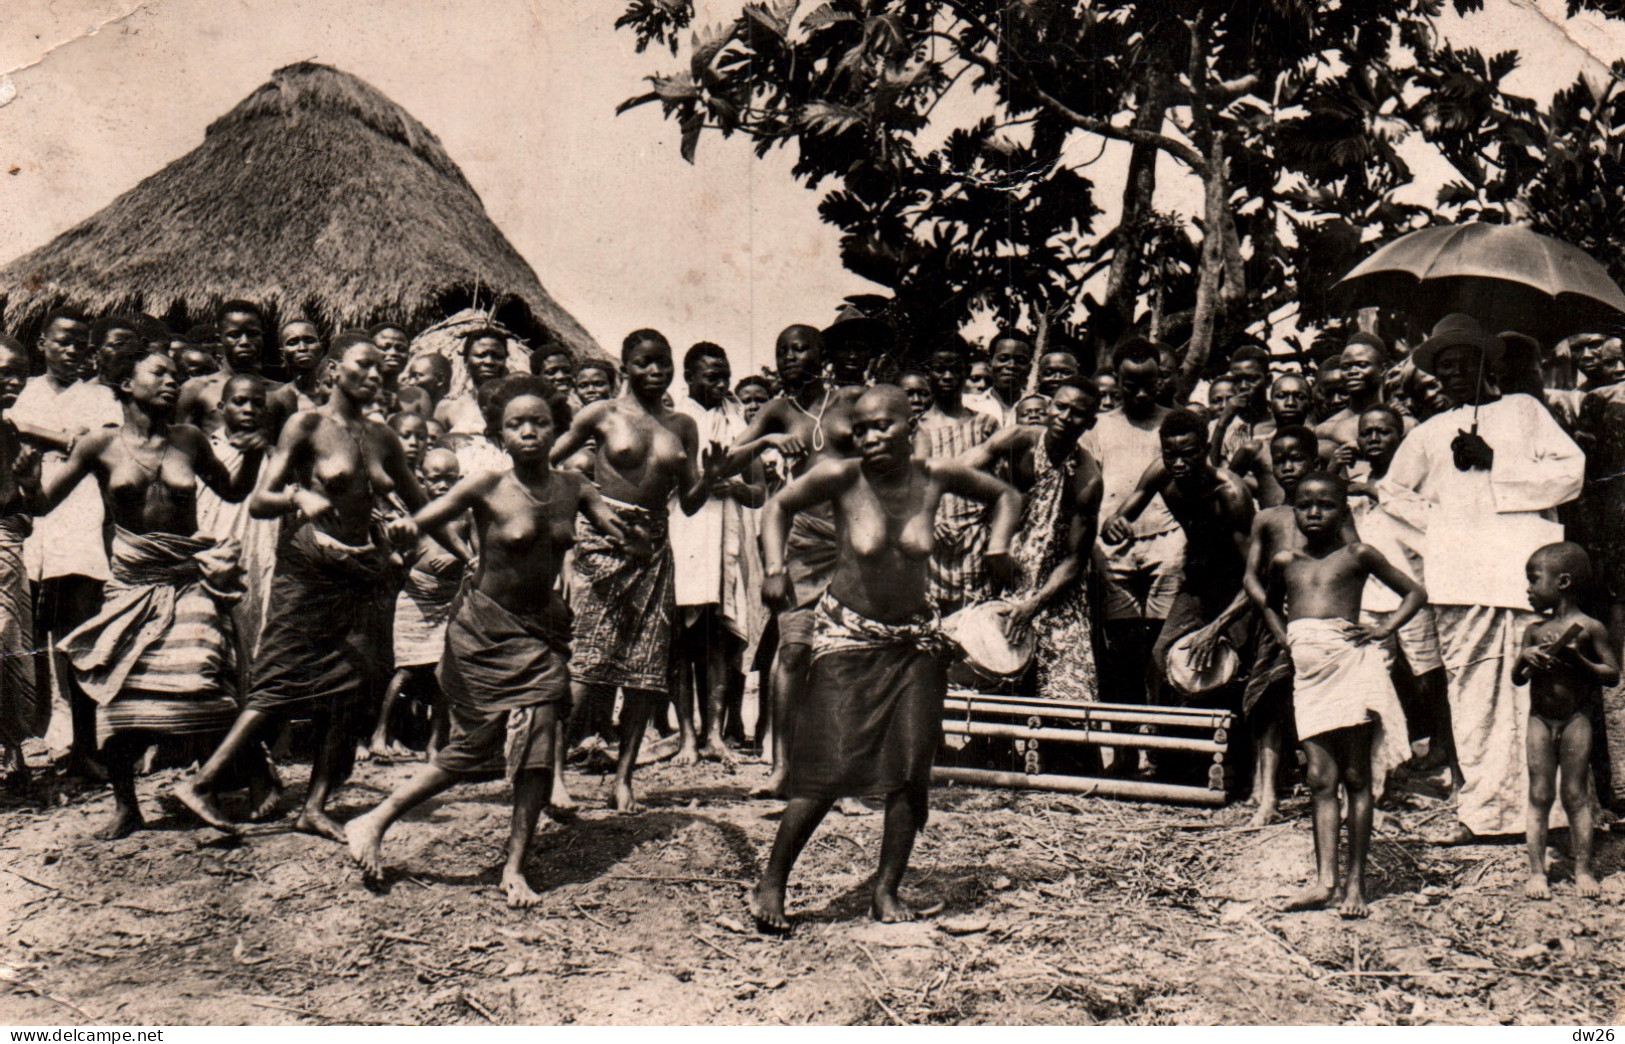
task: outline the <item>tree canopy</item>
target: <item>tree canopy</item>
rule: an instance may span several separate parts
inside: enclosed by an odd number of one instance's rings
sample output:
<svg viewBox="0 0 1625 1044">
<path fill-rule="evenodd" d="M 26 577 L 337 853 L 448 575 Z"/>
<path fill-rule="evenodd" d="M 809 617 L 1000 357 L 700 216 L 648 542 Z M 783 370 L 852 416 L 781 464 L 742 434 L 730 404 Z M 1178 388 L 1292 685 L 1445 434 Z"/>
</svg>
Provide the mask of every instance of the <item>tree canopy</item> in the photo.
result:
<svg viewBox="0 0 1625 1044">
<path fill-rule="evenodd" d="M 681 153 L 692 162 L 705 132 L 748 135 L 760 155 L 778 146 L 795 149 L 794 176 L 821 192 L 820 215 L 842 232 L 842 261 L 850 270 L 885 287 L 898 327 L 928 340 L 985 311 L 1000 321 L 1108 343 L 1133 327 L 1186 347 L 1183 376 L 1193 383 L 1216 344 L 1295 308 L 1300 324 L 1323 325 L 1341 318 L 1326 293 L 1331 283 L 1379 242 L 1426 224 L 1468 219 L 1525 221 L 1610 259 L 1622 228 L 1619 64 L 1606 84 L 1575 83 L 1543 108 L 1501 86 L 1520 59 L 1451 48 L 1437 31 L 1445 0 L 1092 0 L 772 0 L 748 4 L 730 24 L 696 27 L 691 0 L 630 0 L 617 23 L 635 33 L 637 49 L 664 48 L 688 61 L 621 107 L 655 103 L 681 124 Z M 1441 188 L 1437 208 L 1396 201 L 1415 178 L 1400 147 L 1410 137 L 1427 142 L 1460 175 Z M 1201 210 L 1186 215 L 1157 209 L 1158 158 L 1168 158 L 1201 183 Z M 1097 184 L 1090 171 L 1108 141 L 1130 150 L 1122 184 Z M 1118 194 L 1115 223 L 1104 225 L 1103 191 Z M 1457 13 L 1474 13 L 1483 0 L 1451 0 Z M 1571 0 L 1570 7 L 1606 8 L 1600 0 Z"/>
</svg>

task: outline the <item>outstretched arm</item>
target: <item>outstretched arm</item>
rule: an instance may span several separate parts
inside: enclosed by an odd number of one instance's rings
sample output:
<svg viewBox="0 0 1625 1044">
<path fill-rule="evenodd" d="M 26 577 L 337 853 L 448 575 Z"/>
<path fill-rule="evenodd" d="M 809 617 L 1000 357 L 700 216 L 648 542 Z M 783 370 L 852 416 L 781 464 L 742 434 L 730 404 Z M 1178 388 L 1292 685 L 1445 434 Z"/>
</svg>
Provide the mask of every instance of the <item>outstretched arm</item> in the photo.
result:
<svg viewBox="0 0 1625 1044">
<path fill-rule="evenodd" d="M 989 535 L 984 561 L 997 581 L 1008 582 L 1012 574 L 1009 556 L 1010 545 L 1019 522 L 1023 504 L 1023 497 L 1015 488 L 983 471 L 971 467 L 959 461 L 933 461 L 926 466 L 939 477 L 945 490 L 992 506 L 992 516 L 988 523 Z"/>
<path fill-rule="evenodd" d="M 613 407 L 612 399 L 591 404 L 575 415 L 570 428 L 557 439 L 550 455 L 551 462 L 556 466 L 566 460 L 578 450 L 589 443 L 598 432 L 603 419 Z M 441 407 L 448 405 L 443 401 Z"/>
<path fill-rule="evenodd" d="M 1101 525 L 1102 536 L 1108 543 L 1122 543 L 1132 536 L 1131 525 L 1141 514 L 1154 496 L 1159 495 L 1168 485 L 1170 476 L 1160 460 L 1151 463 L 1144 471 L 1134 491 L 1122 503 L 1115 514 Z"/>
<path fill-rule="evenodd" d="M 228 470 L 215 454 L 208 439 L 198 429 L 186 427 L 171 429 L 172 438 L 185 439 L 193 446 L 194 470 L 200 480 L 223 500 L 230 503 L 240 503 L 252 493 L 267 449 L 266 438 L 258 431 L 248 433 L 241 441 L 242 461 L 235 474 Z"/>
<path fill-rule="evenodd" d="M 818 504 L 833 501 L 851 483 L 857 462 L 826 461 L 814 467 L 769 499 L 763 510 L 761 538 L 764 573 L 763 600 L 776 608 L 788 604 L 790 587 L 785 567 L 785 551 L 788 538 L 790 520 L 795 514 Z"/>
<path fill-rule="evenodd" d="M 1031 429 L 1019 427 L 1011 427 L 998 430 L 993 436 L 959 455 L 958 462 L 976 470 L 991 473 L 1008 456 L 1020 450 L 1025 442 L 1032 438 Z"/>
<path fill-rule="evenodd" d="M 102 453 L 115 434 L 116 429 L 106 429 L 89 434 L 78 441 L 64 468 L 54 474 L 52 479 L 35 488 L 37 492 L 27 497 L 29 510 L 36 515 L 47 514 L 58 506 L 96 466 Z"/>
</svg>

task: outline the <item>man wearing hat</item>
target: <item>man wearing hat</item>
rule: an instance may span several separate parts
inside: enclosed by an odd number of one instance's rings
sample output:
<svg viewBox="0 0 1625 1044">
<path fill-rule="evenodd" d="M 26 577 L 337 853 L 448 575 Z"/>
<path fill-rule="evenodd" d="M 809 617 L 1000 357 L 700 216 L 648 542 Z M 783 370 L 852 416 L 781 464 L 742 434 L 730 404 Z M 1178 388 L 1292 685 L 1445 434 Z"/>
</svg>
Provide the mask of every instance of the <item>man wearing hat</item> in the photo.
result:
<svg viewBox="0 0 1625 1044">
<path fill-rule="evenodd" d="M 1525 755 L 1528 691 L 1513 684 L 1513 670 L 1523 630 L 1534 617 L 1527 598 L 1524 566 L 1534 549 L 1565 538 L 1554 510 L 1581 493 L 1584 456 L 1537 399 L 1523 394 L 1503 395 L 1496 384 L 1506 347 L 1468 315 L 1454 314 L 1443 318 L 1413 356 L 1416 367 L 1435 376 L 1456 406 L 1426 420 L 1405 437 L 1377 491 L 1388 512 L 1423 532 L 1425 582 L 1436 609 L 1456 745 L 1464 779 L 1458 802 L 1458 827 L 1451 841 L 1523 832 L 1527 795 Z"/>
</svg>

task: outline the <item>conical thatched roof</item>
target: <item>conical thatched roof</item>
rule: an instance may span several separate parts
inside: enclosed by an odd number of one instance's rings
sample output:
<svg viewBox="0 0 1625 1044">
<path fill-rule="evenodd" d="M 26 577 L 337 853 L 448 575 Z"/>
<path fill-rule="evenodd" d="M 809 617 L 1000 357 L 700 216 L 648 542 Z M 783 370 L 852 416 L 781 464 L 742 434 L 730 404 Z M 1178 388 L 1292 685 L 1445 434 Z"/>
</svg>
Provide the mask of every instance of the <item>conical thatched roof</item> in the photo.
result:
<svg viewBox="0 0 1625 1044">
<path fill-rule="evenodd" d="M 176 320 L 199 321 L 232 297 L 253 299 L 284 316 L 302 312 L 337 328 L 390 320 L 424 327 L 468 306 L 483 307 L 526 339 L 560 341 L 580 355 L 602 355 L 592 337 L 548 295 L 535 274 L 488 217 L 478 196 L 432 132 L 374 88 L 351 75 L 318 64 L 301 63 L 277 70 L 270 80 L 207 129 L 202 145 L 126 192 L 97 214 L 0 270 L 0 306 L 7 329 L 26 329 L 51 308 L 67 303 L 97 314 L 113 310 L 144 311 Z"/>
</svg>

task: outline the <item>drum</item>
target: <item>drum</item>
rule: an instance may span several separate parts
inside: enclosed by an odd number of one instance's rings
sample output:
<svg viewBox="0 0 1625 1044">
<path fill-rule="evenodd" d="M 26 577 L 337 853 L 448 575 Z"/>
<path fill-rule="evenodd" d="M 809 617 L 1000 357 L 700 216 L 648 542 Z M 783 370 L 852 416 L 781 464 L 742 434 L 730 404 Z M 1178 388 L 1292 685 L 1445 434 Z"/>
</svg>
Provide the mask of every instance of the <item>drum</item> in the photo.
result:
<svg viewBox="0 0 1625 1044">
<path fill-rule="evenodd" d="M 1190 663 L 1196 631 L 1178 638 L 1168 650 L 1166 664 L 1166 677 L 1174 688 L 1188 696 L 1200 696 L 1220 688 L 1232 682 L 1238 673 L 1240 662 L 1238 654 L 1226 638 L 1220 637 L 1206 671 L 1197 672 Z"/>
<path fill-rule="evenodd" d="M 975 674 L 993 681 L 1005 681 L 1020 675 L 1030 663 L 1034 653 L 1035 640 L 1030 631 L 1014 641 L 1006 630 L 1006 615 L 1011 607 L 1009 602 L 997 599 L 965 608 L 943 619 L 943 631 L 960 647 L 967 665 Z"/>
</svg>

